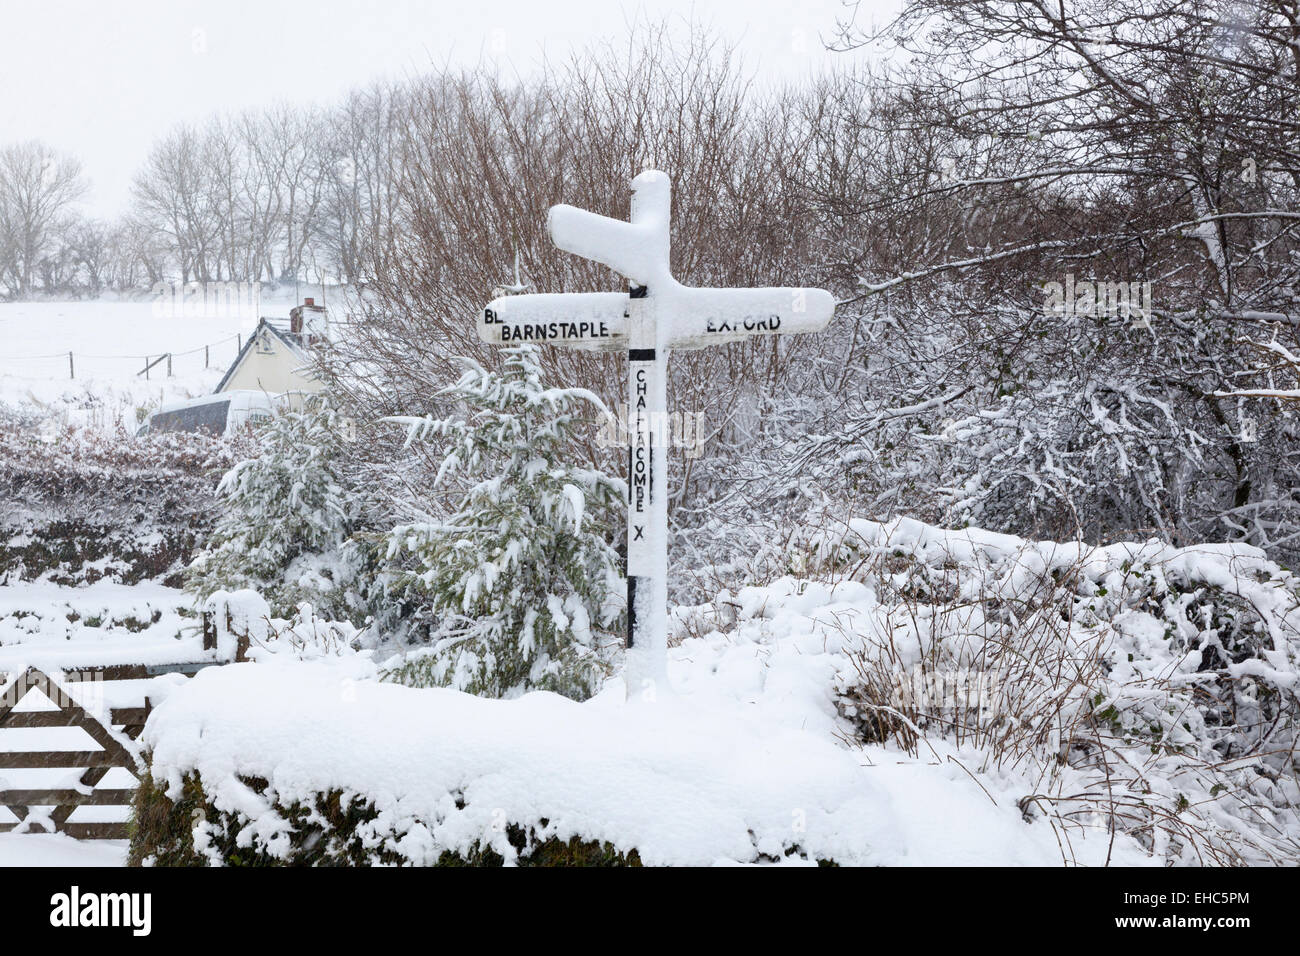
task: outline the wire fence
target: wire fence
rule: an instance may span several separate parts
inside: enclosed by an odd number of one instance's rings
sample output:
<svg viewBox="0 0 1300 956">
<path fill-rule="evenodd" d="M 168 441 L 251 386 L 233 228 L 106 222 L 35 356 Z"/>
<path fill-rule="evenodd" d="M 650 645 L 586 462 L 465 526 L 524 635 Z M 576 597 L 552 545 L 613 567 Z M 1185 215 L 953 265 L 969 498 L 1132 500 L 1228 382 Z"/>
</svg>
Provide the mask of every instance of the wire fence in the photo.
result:
<svg viewBox="0 0 1300 956">
<path fill-rule="evenodd" d="M 115 378 L 137 377 L 143 380 L 192 375 L 208 369 L 226 370 L 239 353 L 247 336 L 241 332 L 215 341 L 179 351 L 160 351 L 152 353 L 94 354 L 72 350 L 35 355 L 10 355 L 0 352 L 0 375 L 36 379 L 64 378 L 73 380 L 110 377 Z"/>
</svg>

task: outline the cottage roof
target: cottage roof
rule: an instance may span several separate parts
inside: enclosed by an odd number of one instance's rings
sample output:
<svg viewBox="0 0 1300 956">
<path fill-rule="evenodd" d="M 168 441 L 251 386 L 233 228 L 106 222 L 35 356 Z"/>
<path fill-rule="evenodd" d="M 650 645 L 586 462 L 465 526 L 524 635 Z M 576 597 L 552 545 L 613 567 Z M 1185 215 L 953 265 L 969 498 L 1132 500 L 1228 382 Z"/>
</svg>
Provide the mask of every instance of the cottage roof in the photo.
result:
<svg viewBox="0 0 1300 956">
<path fill-rule="evenodd" d="M 262 316 L 257 326 L 247 340 L 213 392 L 219 393 L 225 390 L 230 380 L 243 363 L 265 330 L 287 347 L 290 351 L 305 362 L 310 360 L 301 335 L 290 331 L 284 325 Z"/>
</svg>

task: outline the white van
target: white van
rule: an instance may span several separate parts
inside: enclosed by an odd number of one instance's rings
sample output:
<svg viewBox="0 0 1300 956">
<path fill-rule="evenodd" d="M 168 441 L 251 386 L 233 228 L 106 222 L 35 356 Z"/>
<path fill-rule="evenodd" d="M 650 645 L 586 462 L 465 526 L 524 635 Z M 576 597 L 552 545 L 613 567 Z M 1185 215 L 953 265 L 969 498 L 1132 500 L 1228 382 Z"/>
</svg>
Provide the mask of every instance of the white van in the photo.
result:
<svg viewBox="0 0 1300 956">
<path fill-rule="evenodd" d="M 256 390 L 233 390 L 165 404 L 151 414 L 143 426 L 137 431 L 137 435 L 171 431 L 205 432 L 214 436 L 226 436 L 249 424 L 270 419 L 279 405 L 278 397 Z"/>
</svg>

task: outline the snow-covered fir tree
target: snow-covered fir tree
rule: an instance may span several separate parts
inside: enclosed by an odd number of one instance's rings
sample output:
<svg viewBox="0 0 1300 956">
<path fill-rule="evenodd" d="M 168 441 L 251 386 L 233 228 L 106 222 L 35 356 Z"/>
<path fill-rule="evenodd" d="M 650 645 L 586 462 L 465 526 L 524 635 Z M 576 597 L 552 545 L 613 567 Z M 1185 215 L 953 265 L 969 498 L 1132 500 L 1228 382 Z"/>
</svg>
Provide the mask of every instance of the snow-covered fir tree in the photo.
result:
<svg viewBox="0 0 1300 956">
<path fill-rule="evenodd" d="M 400 525 L 389 536 L 388 559 L 403 565 L 389 583 L 390 595 L 403 601 L 420 600 L 433 622 L 430 647 L 416 652 L 389 674 L 390 679 L 417 686 L 446 685 L 484 696 L 513 696 L 529 689 L 548 689 L 581 700 L 597 690 L 617 640 L 609 629 L 622 610 L 620 560 L 608 541 L 626 491 L 624 483 L 593 469 L 572 467 L 569 440 L 587 412 L 604 407 L 587 389 L 544 387 L 537 347 L 503 349 L 501 370 L 488 370 L 464 358 L 465 372 L 442 396 L 464 407 L 464 416 L 395 420 L 409 425 L 410 439 L 445 441 L 445 451 L 435 484 L 462 482 L 463 494 L 456 512 L 445 519 Z"/>
<path fill-rule="evenodd" d="M 209 539 L 185 573 L 185 587 L 201 601 L 216 590 L 256 589 L 265 597 L 274 614 L 288 617 L 300 602 L 307 601 L 322 613 L 335 618 L 358 617 L 362 602 L 352 591 L 359 555 L 346 546 L 357 514 L 357 499 L 341 472 L 345 421 L 326 396 L 310 396 L 301 411 L 283 411 L 259 429 L 260 455 L 236 464 L 222 479 L 217 489 L 225 506 Z"/>
</svg>

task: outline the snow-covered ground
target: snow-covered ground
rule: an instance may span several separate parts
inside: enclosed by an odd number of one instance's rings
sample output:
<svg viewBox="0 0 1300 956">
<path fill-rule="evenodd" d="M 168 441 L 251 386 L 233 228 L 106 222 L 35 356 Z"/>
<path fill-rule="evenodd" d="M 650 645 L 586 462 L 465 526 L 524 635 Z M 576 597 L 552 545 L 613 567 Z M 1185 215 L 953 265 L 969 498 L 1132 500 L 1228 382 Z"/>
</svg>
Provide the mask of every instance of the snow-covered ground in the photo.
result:
<svg viewBox="0 0 1300 956">
<path fill-rule="evenodd" d="M 943 745 L 915 757 L 882 747 L 845 747 L 830 690 L 846 622 L 861 614 L 868 594 L 851 586 L 794 593 L 787 588 L 745 597 L 749 623 L 733 634 L 688 638 L 672 651 L 669 676 L 675 690 L 654 701 L 628 700 L 620 679 L 586 705 L 543 693 L 501 703 L 444 690 L 418 690 L 375 682 L 376 666 L 365 654 L 302 661 L 292 654 L 263 655 L 259 663 L 208 669 L 191 681 L 177 676 L 104 685 L 68 684 L 69 691 L 93 710 L 130 705 L 148 693 L 163 720 L 150 735 L 159 776 L 196 767 L 213 782 L 238 769 L 264 771 L 283 796 L 328 786 L 364 786 L 402 818 L 443 819 L 438 831 L 406 833 L 402 845 L 419 861 L 421 845 L 467 842 L 492 831 L 493 813 L 520 819 L 546 817 L 560 836 L 575 832 L 639 849 L 645 862 L 706 864 L 749 861 L 756 850 L 780 858 L 784 847 L 798 845 L 808 854 L 863 864 L 1050 864 L 1062 862 L 1057 836 L 1045 820 L 1026 826 L 1015 800 L 1021 779 L 969 772 L 973 756 Z M 0 587 L 0 670 L 131 660 L 193 659 L 182 593 L 153 584 L 125 587 L 102 581 L 80 589 L 30 582 Z M 121 865 L 125 844 L 18 833 L 0 835 L 0 865 Z M 0 732 L 0 744 L 26 748 L 94 749 L 75 728 Z M 1115 849 L 1096 833 L 1071 847 L 1077 862 L 1150 863 L 1136 845 L 1122 840 Z M 64 785 L 71 771 L 21 771 L 45 775 L 39 782 L 7 773 L 7 786 Z M 453 789 L 474 795 L 462 811 L 445 817 L 445 795 Z M 119 819 L 105 808 L 84 808 L 75 819 Z M 49 706 L 33 693 L 21 708 Z M 102 785 L 130 786 L 116 777 Z"/>
<path fill-rule="evenodd" d="M 824 568 L 829 551 L 851 556 L 853 579 L 783 578 L 674 613 L 667 687 L 628 695 L 620 676 L 585 704 L 534 691 L 514 700 L 487 700 L 453 691 L 382 684 L 367 653 L 263 654 L 256 663 L 209 669 L 160 704 L 144 733 L 156 780 L 172 788 L 196 771 L 219 810 L 237 815 L 272 855 L 288 850 L 289 827 L 277 808 L 333 790 L 362 795 L 379 812 L 365 836 L 413 863 L 428 863 L 445 848 L 467 852 L 480 840 L 511 860 L 506 823 L 532 827 L 539 837 L 599 839 L 657 864 L 709 864 L 830 859 L 849 864 L 1147 865 L 1294 861 L 1300 849 L 1288 716 L 1273 716 L 1274 703 L 1292 700 L 1300 671 L 1300 581 L 1247 544 L 1171 547 L 1156 541 L 1105 546 L 1031 541 L 971 528 L 951 532 L 902 518 L 886 524 L 854 519 L 839 535 L 809 534 L 802 560 Z M 274 800 L 240 782 L 263 777 Z M 935 677 L 961 678 L 961 685 L 934 685 Z"/>
<path fill-rule="evenodd" d="M 0 867 L 110 867 L 125 866 L 128 842 L 120 840 L 76 840 L 61 834 L 0 834 Z"/>
<path fill-rule="evenodd" d="M 501 823 L 537 824 L 541 835 L 606 840 L 653 863 L 725 864 L 824 858 L 858 864 L 1153 865 L 1210 851 L 1234 862 L 1300 859 L 1295 770 L 1273 745 L 1287 727 L 1269 715 L 1300 688 L 1300 588 L 1295 577 L 1244 544 L 1173 548 L 1156 542 L 1095 548 L 968 529 L 948 531 L 901 519 L 807 528 L 788 557 L 793 576 L 762 582 L 673 615 L 667 689 L 629 699 L 620 677 L 585 704 L 538 692 L 507 702 L 379 682 L 377 662 L 332 637 L 327 648 L 286 641 L 249 663 L 208 669 L 192 680 L 173 674 L 138 682 L 68 684 L 68 692 L 95 713 L 149 701 L 156 707 L 145 734 L 160 782 L 197 770 L 223 810 L 239 808 L 271 851 L 284 844 L 284 824 L 270 803 L 236 782 L 236 776 L 264 776 L 282 801 L 336 788 L 370 797 L 381 811 L 374 833 L 413 863 L 484 839 L 512 857 Z M 0 401 L 94 427 L 133 422 L 140 407 L 212 388 L 252 320 L 163 318 L 148 301 L 0 305 Z M 0 585 L 0 672 L 199 659 L 203 655 L 185 594 L 153 582 L 128 586 L 102 580 L 76 589 L 41 581 Z M 1029 745 L 989 723 L 955 734 L 941 726 L 905 746 L 907 717 L 861 689 L 862 681 L 905 678 L 937 666 L 958 674 L 978 671 L 1049 701 L 1050 708 L 997 698 L 1006 721 L 1033 729 Z M 120 865 L 125 845 L 29 833 L 0 834 L 0 865 Z M 1075 748 L 1073 720 L 1087 724 L 1100 752 L 1116 755 L 1131 771 L 1123 780 L 1057 759 Z M 77 728 L 0 730 L 0 746 L 12 749 L 90 749 Z M 80 771 L 47 770 L 0 773 L 0 787 L 69 787 Z M 137 377 L 143 355 L 175 351 L 172 377 Z M 81 808 L 75 819 L 121 819 L 122 808 Z M 104 786 L 131 786 L 128 774 L 116 769 Z M 1146 844 L 1110 825 L 1125 818 Z M 66 350 L 73 350 L 77 379 L 67 380 Z M 53 707 L 30 694 L 21 709 Z M 288 302 L 261 311 L 282 316 Z"/>
<path fill-rule="evenodd" d="M 195 619 L 182 613 L 192 600 L 181 591 L 151 581 L 128 587 L 102 578 L 84 587 L 67 587 L 44 581 L 16 581 L 0 586 L 0 664 L 24 653 L 44 659 L 56 657 L 71 647 L 78 654 L 94 653 L 97 646 L 112 647 L 125 643 L 136 648 L 174 642 L 183 629 L 194 629 Z"/>
</svg>

